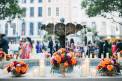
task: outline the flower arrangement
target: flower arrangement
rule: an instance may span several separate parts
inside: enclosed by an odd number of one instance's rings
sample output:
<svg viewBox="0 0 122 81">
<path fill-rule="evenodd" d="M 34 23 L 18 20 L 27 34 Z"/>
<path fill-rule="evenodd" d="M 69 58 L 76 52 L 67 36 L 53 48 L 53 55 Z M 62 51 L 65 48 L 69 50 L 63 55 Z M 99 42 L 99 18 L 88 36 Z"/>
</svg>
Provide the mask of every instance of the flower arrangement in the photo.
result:
<svg viewBox="0 0 122 81">
<path fill-rule="evenodd" d="M 54 69 L 58 69 L 57 68 L 60 70 L 61 73 L 61 71 L 66 72 L 66 69 L 70 68 L 71 69 L 72 68 L 73 70 L 73 66 L 77 64 L 77 62 L 76 57 L 75 57 L 73 52 L 71 52 L 67 53 L 65 48 L 61 48 L 56 52 L 54 53 L 51 59 L 52 68 Z M 67 70 L 67 72 L 68 72 L 68 71 Z"/>
<path fill-rule="evenodd" d="M 1 48 L 0 51 L 0 62 L 3 58 L 4 59 L 5 54 L 2 50 Z"/>
<path fill-rule="evenodd" d="M 117 63 L 116 59 L 112 58 L 112 59 L 111 59 L 106 58 L 102 59 L 96 68 L 98 72 L 102 75 L 109 76 L 116 75 L 119 71 L 120 73 L 120 68 L 119 70 L 120 66 L 119 68 L 119 63 Z"/>
<path fill-rule="evenodd" d="M 7 68 L 6 68 L 8 72 L 11 72 L 14 76 L 18 77 L 24 74 L 26 74 L 26 73 L 28 70 L 28 64 L 27 64 L 23 61 L 21 61 L 17 62 L 19 61 L 15 61 L 7 65 Z"/>
<path fill-rule="evenodd" d="M 8 61 L 13 58 L 13 55 L 11 54 L 7 54 L 6 57 L 7 62 Z"/>
</svg>

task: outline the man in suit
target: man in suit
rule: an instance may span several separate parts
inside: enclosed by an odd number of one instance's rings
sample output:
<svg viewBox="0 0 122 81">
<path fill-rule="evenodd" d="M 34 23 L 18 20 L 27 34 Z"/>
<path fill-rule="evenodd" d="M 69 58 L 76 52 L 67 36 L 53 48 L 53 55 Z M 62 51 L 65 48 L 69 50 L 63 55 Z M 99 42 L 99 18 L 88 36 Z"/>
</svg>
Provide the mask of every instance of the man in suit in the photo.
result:
<svg viewBox="0 0 122 81">
<path fill-rule="evenodd" d="M 5 53 L 8 54 L 9 44 L 8 40 L 5 34 L 1 34 L 3 35 L 0 35 L 0 48 L 2 48 Z"/>
<path fill-rule="evenodd" d="M 99 50 L 98 57 L 99 58 L 101 58 L 101 54 L 103 53 L 103 44 L 104 44 L 103 40 L 100 40 L 98 43 Z"/>
</svg>

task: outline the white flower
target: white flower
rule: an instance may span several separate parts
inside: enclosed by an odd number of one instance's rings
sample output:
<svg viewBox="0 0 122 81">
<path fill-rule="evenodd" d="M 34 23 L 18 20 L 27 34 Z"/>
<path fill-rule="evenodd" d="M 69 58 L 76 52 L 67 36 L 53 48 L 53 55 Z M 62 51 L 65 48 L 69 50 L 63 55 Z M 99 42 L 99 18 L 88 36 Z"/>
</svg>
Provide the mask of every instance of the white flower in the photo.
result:
<svg viewBox="0 0 122 81">
<path fill-rule="evenodd" d="M 21 64 L 17 64 L 16 66 L 21 66 Z"/>
</svg>

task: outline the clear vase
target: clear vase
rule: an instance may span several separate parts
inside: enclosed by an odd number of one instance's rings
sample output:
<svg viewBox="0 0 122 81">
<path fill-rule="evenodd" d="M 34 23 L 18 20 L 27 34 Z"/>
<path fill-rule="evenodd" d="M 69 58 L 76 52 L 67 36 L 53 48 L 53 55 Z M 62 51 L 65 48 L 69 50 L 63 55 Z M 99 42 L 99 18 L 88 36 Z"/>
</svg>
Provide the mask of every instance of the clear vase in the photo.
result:
<svg viewBox="0 0 122 81">
<path fill-rule="evenodd" d="M 66 70 L 63 63 L 61 64 L 60 65 L 60 71 L 63 77 L 66 77 L 65 70 Z"/>
</svg>

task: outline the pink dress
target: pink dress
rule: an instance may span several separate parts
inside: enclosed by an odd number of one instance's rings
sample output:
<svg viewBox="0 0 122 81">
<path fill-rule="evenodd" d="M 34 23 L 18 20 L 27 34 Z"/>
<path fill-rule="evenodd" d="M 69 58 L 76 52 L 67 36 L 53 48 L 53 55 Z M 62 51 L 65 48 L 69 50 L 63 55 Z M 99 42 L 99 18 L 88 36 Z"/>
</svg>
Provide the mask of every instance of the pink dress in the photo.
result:
<svg viewBox="0 0 122 81">
<path fill-rule="evenodd" d="M 20 58 L 23 59 L 29 59 L 30 57 L 30 55 L 32 48 L 30 44 L 24 43 L 22 47 L 22 50 Z"/>
<path fill-rule="evenodd" d="M 116 45 L 112 45 L 112 54 L 114 54 L 115 53 L 117 48 Z"/>
</svg>

